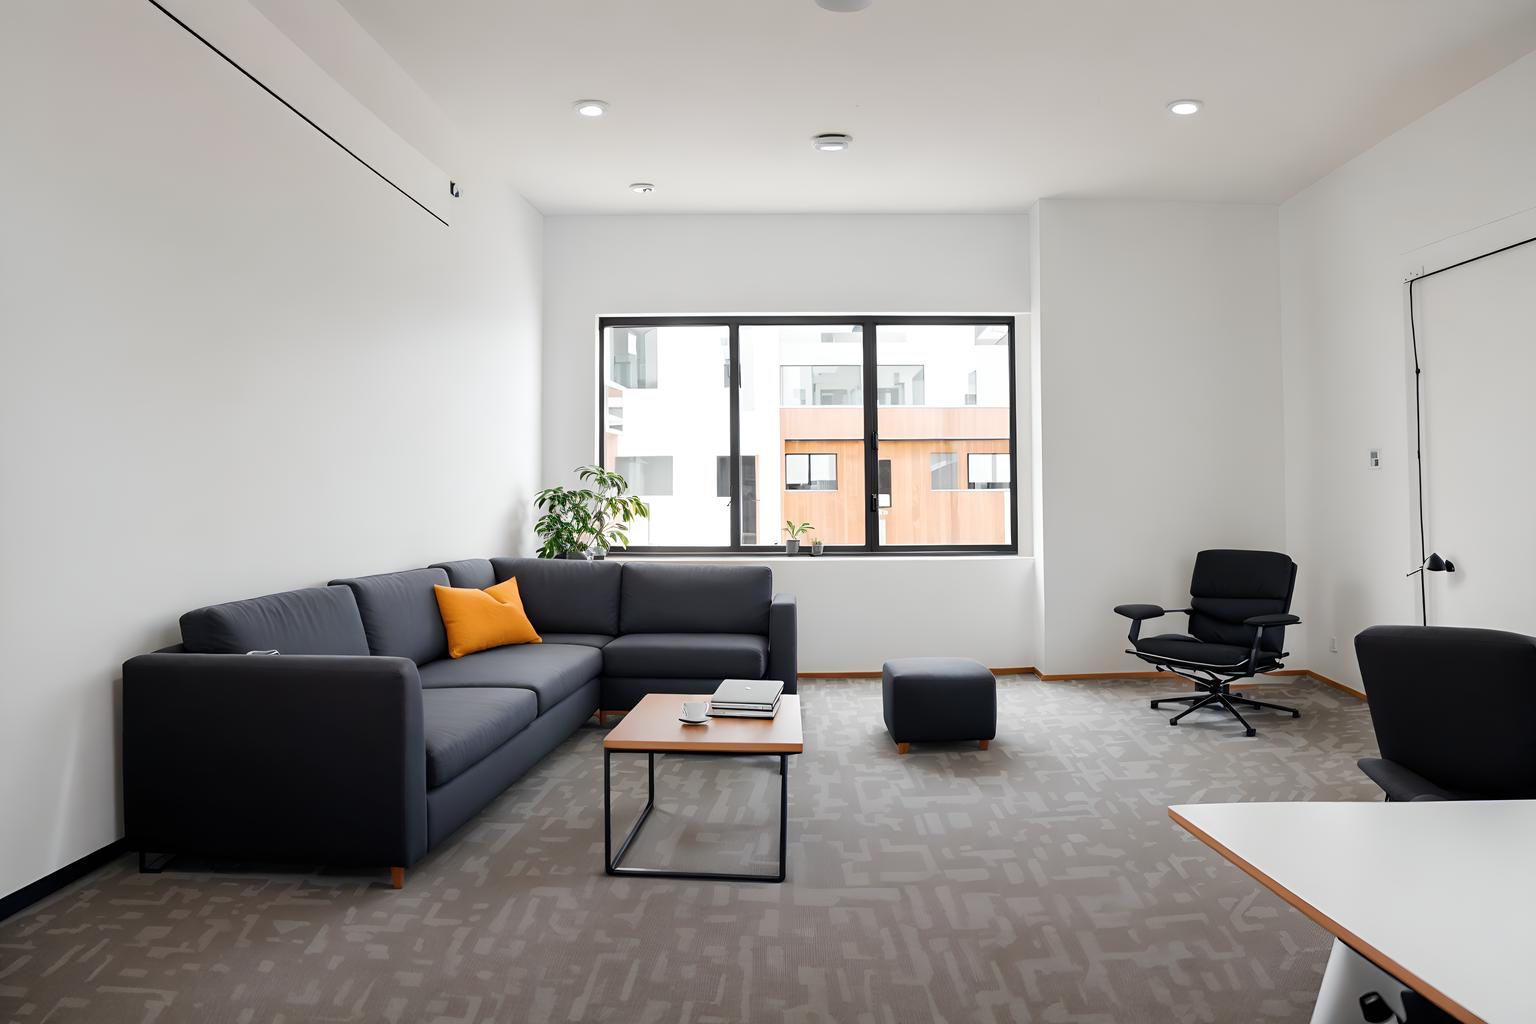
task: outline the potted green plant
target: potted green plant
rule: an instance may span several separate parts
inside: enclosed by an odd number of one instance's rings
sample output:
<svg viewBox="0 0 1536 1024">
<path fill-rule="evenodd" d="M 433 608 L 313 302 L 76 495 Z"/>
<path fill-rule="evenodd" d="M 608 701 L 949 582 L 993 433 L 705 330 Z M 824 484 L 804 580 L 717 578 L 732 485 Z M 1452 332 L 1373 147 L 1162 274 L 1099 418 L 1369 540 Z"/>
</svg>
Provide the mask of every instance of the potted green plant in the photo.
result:
<svg viewBox="0 0 1536 1024">
<path fill-rule="evenodd" d="M 590 486 L 581 493 L 588 495 L 589 523 L 593 558 L 603 559 L 612 546 L 627 546 L 628 538 L 627 531 L 630 521 L 649 517 L 649 506 L 638 497 L 627 493 L 628 487 L 626 479 L 616 472 L 594 465 L 578 469 L 578 477 Z"/>
<path fill-rule="evenodd" d="M 577 476 L 590 487 L 573 489 L 557 486 L 542 490 L 535 496 L 535 506 L 541 513 L 534 528 L 541 541 L 538 553 L 541 558 L 572 558 L 605 557 L 610 547 L 627 545 L 627 527 L 636 518 L 648 518 L 649 508 L 640 498 L 627 494 L 627 482 L 621 475 L 599 466 L 585 466 L 577 470 Z"/>
<path fill-rule="evenodd" d="M 785 531 L 787 535 L 785 547 L 787 555 L 794 555 L 798 553 L 800 546 L 800 538 L 808 532 L 814 529 L 811 523 L 807 522 L 797 524 L 791 520 L 787 520 L 785 524 Z"/>
<path fill-rule="evenodd" d="M 822 539 L 818 536 L 812 541 L 811 552 L 811 556 L 820 556 L 823 552 L 824 545 Z"/>
</svg>

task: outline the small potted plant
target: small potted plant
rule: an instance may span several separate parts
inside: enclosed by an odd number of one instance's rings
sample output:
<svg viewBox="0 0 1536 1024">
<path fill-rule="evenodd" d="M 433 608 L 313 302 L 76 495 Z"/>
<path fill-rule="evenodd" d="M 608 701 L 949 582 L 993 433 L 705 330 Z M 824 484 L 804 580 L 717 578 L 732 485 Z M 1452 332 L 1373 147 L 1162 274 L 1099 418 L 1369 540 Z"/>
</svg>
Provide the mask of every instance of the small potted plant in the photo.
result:
<svg viewBox="0 0 1536 1024">
<path fill-rule="evenodd" d="M 542 542 L 537 554 L 542 558 L 580 559 L 585 557 L 586 538 L 590 533 L 590 517 L 587 500 L 582 492 L 561 487 L 551 487 L 538 492 L 534 503 L 542 514 L 535 524 L 535 531 Z"/>
<path fill-rule="evenodd" d="M 797 524 L 792 520 L 786 520 L 785 529 L 787 536 L 785 547 L 787 556 L 798 554 L 800 546 L 800 538 L 813 529 L 812 523 L 806 522 Z"/>
<path fill-rule="evenodd" d="M 591 553 L 594 559 L 604 559 L 612 546 L 628 546 L 627 528 L 631 520 L 649 517 L 649 508 L 639 497 L 627 494 L 627 480 L 616 472 L 593 465 L 578 469 L 578 477 L 590 485 L 590 490 L 582 492 L 588 495 L 592 544 Z"/>
<path fill-rule="evenodd" d="M 823 552 L 824 545 L 822 539 L 818 536 L 812 541 L 811 552 L 811 556 L 820 556 Z"/>
<path fill-rule="evenodd" d="M 578 478 L 592 486 L 574 490 L 556 486 L 539 491 L 534 501 L 541 514 L 534 527 L 541 541 L 538 557 L 571 559 L 604 558 L 612 545 L 627 545 L 627 527 L 632 520 L 649 516 L 649 508 L 640 498 L 627 494 L 627 482 L 621 475 L 598 466 L 585 466 L 577 470 Z"/>
</svg>

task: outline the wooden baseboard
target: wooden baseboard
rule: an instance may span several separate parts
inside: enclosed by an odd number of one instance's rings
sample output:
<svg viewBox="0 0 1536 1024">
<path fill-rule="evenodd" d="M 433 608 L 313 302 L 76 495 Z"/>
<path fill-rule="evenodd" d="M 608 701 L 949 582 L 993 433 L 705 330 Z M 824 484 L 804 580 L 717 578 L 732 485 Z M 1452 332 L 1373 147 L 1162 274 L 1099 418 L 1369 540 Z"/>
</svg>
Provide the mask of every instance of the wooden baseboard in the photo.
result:
<svg viewBox="0 0 1536 1024">
<path fill-rule="evenodd" d="M 1367 694 L 1349 685 L 1333 679 L 1315 671 L 1306 669 L 1296 669 L 1294 670 L 1282 670 L 1271 674 L 1278 676 L 1306 676 L 1324 685 L 1334 688 L 1351 695 L 1362 701 L 1368 701 Z"/>
<path fill-rule="evenodd" d="M 882 671 L 845 671 L 841 672 L 798 672 L 798 679 L 882 678 Z M 1038 675 L 1037 670 L 1030 665 L 1020 667 L 994 667 L 989 670 L 995 675 Z"/>
<path fill-rule="evenodd" d="M 992 674 L 1000 676 L 1033 675 L 1046 682 L 1077 681 L 1182 679 L 1176 673 L 1148 671 L 1049 674 L 1041 672 L 1033 666 L 991 668 Z M 1304 669 L 1284 669 L 1255 678 L 1241 681 L 1243 686 L 1278 684 L 1283 680 L 1272 677 L 1308 677 L 1319 683 L 1351 695 L 1365 702 L 1368 698 L 1364 692 L 1312 670 Z M 878 671 L 847 671 L 843 672 L 803 672 L 798 674 L 799 679 L 868 679 L 881 678 L 882 673 Z"/>
<path fill-rule="evenodd" d="M 1084 681 L 1130 679 L 1175 679 L 1180 678 L 1174 673 L 1154 671 L 1133 671 L 1129 672 L 1079 673 L 1049 674 L 1045 673 L 1037 673 L 1042 681 Z"/>
</svg>

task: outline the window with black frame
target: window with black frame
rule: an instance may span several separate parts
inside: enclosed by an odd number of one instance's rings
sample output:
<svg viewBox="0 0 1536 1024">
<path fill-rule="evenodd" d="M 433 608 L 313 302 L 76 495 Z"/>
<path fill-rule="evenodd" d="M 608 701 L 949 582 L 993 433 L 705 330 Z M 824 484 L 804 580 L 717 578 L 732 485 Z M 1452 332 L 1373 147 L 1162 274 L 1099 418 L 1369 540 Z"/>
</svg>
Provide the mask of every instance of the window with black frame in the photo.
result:
<svg viewBox="0 0 1536 1024">
<path fill-rule="evenodd" d="M 785 521 L 812 523 L 809 539 L 819 539 L 834 553 L 886 551 L 1016 551 L 1014 324 L 1012 317 L 852 317 L 606 318 L 600 321 L 600 462 L 630 478 L 631 490 L 651 504 L 652 514 L 629 531 L 634 553 L 687 550 L 765 552 L 782 546 Z"/>
</svg>

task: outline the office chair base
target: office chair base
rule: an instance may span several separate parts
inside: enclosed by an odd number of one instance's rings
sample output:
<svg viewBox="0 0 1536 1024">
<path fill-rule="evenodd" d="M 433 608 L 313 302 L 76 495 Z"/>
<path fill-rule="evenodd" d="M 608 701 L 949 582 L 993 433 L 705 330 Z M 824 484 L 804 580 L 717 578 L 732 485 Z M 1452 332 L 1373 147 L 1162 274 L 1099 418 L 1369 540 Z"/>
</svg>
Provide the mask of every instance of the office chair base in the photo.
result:
<svg viewBox="0 0 1536 1024">
<path fill-rule="evenodd" d="M 1224 684 L 1218 684 L 1207 692 L 1180 696 L 1154 699 L 1149 702 L 1152 709 L 1158 709 L 1163 703 L 1189 703 L 1188 707 L 1168 721 L 1171 726 L 1177 726 L 1182 718 L 1194 711 L 1204 708 L 1217 708 L 1224 710 L 1239 722 L 1244 728 L 1246 737 L 1256 736 L 1256 729 L 1243 717 L 1238 706 L 1251 710 L 1266 709 L 1287 712 L 1294 718 L 1300 718 L 1300 711 L 1290 707 L 1248 698 L 1240 693 L 1231 693 Z"/>
</svg>

